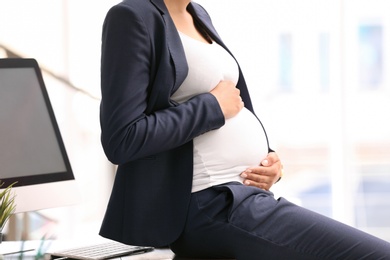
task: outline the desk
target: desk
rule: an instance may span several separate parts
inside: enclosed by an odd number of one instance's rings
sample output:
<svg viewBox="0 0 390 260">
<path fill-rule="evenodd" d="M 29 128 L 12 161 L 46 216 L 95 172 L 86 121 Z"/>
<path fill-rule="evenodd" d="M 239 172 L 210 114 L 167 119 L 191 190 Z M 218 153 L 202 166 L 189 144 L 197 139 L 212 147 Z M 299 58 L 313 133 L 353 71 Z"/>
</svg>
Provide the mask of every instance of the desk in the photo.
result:
<svg viewBox="0 0 390 260">
<path fill-rule="evenodd" d="M 22 250 L 26 250 L 23 254 L 23 260 L 31 260 L 35 259 L 35 256 L 39 254 L 53 252 L 59 250 L 67 249 L 79 246 L 85 245 L 91 245 L 91 242 L 88 244 L 84 241 L 83 242 L 79 241 L 77 242 L 73 241 L 69 242 L 70 241 L 51 240 L 53 241 L 44 241 L 43 243 L 40 241 L 27 241 L 23 243 L 20 241 L 5 241 L 0 244 L 0 254 L 7 254 L 4 256 L 4 260 L 19 260 L 20 253 L 12 254 L 8 254 L 10 253 L 18 252 Z M 129 256 L 118 258 L 113 258 L 116 260 L 140 260 L 144 259 L 151 260 L 170 260 L 174 258 L 174 254 L 171 250 L 167 249 L 155 249 L 152 251 L 147 253 Z M 100 238 L 98 242 L 103 242 Z M 39 248 L 41 248 L 41 252 L 39 252 Z"/>
</svg>

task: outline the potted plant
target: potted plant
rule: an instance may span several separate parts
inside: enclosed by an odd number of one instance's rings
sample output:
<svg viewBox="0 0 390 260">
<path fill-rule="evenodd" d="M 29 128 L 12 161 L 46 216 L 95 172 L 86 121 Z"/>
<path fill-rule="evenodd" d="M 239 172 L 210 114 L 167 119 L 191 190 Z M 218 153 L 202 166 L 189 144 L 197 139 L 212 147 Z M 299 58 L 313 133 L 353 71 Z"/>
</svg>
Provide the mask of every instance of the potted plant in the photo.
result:
<svg viewBox="0 0 390 260">
<path fill-rule="evenodd" d="M 2 231 L 5 225 L 9 218 L 14 212 L 16 207 L 15 200 L 15 196 L 12 192 L 12 186 L 17 182 L 15 182 L 4 188 L 0 193 L 0 244 L 2 241 Z M 1 179 L 0 182 L 0 190 L 4 184 L 4 182 L 1 182 Z"/>
</svg>

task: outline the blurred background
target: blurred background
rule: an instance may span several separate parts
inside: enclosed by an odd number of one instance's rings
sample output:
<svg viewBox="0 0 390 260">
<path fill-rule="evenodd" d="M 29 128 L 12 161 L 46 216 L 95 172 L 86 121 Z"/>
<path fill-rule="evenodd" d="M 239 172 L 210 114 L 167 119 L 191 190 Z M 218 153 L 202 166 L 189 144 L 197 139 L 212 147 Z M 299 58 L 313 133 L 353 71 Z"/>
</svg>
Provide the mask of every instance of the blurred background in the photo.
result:
<svg viewBox="0 0 390 260">
<path fill-rule="evenodd" d="M 390 3 L 386 0 L 233 0 L 198 0 L 208 11 L 220 35 L 240 63 L 249 87 L 256 112 L 266 127 L 272 148 L 277 151 L 284 165 L 285 175 L 282 181 L 271 188 L 277 197 L 282 196 L 300 205 L 353 226 L 384 239 L 390 242 L 390 124 L 388 119 L 390 111 L 390 51 L 390 17 L 388 13 Z M 108 9 L 120 1 L 64 0 L 0 0 L 0 58 L 11 57 L 35 58 L 40 65 L 49 94 L 81 194 L 80 203 L 73 206 L 18 214 L 9 222 L 7 240 L 53 238 L 70 239 L 87 234 L 97 235 L 111 189 L 115 168 L 105 157 L 100 144 L 99 110 L 100 94 L 100 51 L 102 23 Z M 27 225 L 29 234 L 22 232 Z"/>
</svg>

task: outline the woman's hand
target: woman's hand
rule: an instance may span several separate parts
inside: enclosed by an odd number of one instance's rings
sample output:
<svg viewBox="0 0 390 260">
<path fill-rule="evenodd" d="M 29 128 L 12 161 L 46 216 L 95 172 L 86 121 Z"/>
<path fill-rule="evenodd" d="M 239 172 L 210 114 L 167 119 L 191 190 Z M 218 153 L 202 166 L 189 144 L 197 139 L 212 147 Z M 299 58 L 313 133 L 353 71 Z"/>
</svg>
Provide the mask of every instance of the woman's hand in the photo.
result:
<svg viewBox="0 0 390 260">
<path fill-rule="evenodd" d="M 244 178 L 244 184 L 248 186 L 254 186 L 265 190 L 269 190 L 272 186 L 275 183 L 281 178 L 282 174 L 283 167 L 280 160 L 278 156 L 275 152 L 270 152 L 266 158 L 262 160 L 261 164 L 259 166 L 251 167 L 247 169 L 242 173 L 241 172 L 241 177 Z"/>
<path fill-rule="evenodd" d="M 236 88 L 235 84 L 230 81 L 221 81 L 215 88 L 210 91 L 216 98 L 219 104 L 226 120 L 237 115 L 244 106 L 244 104 L 240 96 L 240 90 Z"/>
</svg>

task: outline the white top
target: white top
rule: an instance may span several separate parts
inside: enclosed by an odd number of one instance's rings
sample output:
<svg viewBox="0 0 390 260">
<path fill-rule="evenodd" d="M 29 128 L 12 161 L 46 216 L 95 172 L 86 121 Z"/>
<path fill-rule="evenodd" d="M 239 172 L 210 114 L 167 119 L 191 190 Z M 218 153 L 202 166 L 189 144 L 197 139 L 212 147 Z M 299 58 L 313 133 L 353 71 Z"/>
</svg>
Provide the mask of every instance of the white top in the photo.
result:
<svg viewBox="0 0 390 260">
<path fill-rule="evenodd" d="M 225 125 L 218 129 L 210 131 L 199 136 L 194 139 L 194 171 L 192 193 L 215 185 L 233 181 L 237 181 L 242 182 L 242 178 L 239 176 L 247 167 L 259 165 L 260 161 L 265 158 L 268 152 L 267 140 L 263 129 L 258 119 L 247 109 L 243 108 L 236 116 L 225 121 Z M 182 103 L 196 95 L 210 91 L 222 80 L 229 80 L 237 84 L 239 75 L 238 66 L 235 60 L 226 50 L 216 43 L 208 44 L 194 39 L 182 33 L 178 33 L 180 34 L 189 68 L 188 76 L 178 90 L 172 95 L 172 99 L 177 102 Z"/>
</svg>

